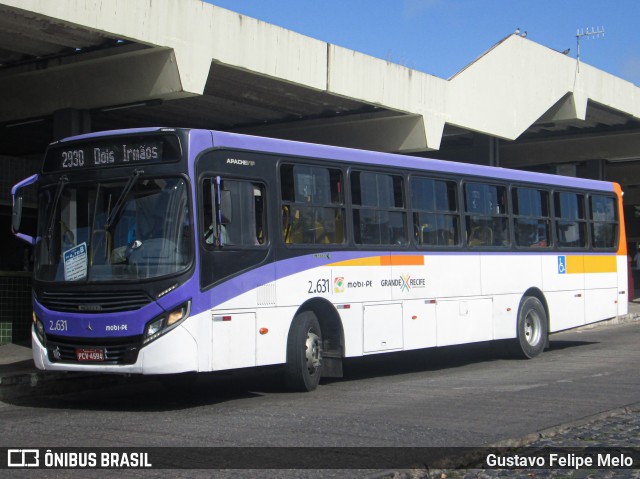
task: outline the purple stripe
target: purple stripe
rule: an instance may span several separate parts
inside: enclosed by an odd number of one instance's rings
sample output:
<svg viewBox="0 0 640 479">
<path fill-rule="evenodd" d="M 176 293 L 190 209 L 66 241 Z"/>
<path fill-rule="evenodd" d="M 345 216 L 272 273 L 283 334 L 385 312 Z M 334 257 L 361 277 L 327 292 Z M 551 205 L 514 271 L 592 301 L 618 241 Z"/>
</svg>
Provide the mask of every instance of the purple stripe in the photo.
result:
<svg viewBox="0 0 640 479">
<path fill-rule="evenodd" d="M 549 185 L 601 190 L 613 192 L 613 184 L 608 182 L 502 168 L 395 154 L 361 150 L 323 145 L 220 132 L 214 131 L 213 140 L 217 147 L 224 147 L 258 151 L 279 154 L 362 163 L 384 166 L 395 166 L 439 172 L 457 175 L 471 175 L 504 180 L 541 183 Z"/>
<path fill-rule="evenodd" d="M 118 130 L 109 130 L 97 132 L 89 133 L 67 137 L 58 141 L 63 142 L 87 139 L 98 138 L 108 136 L 122 135 L 142 133 L 148 133 L 160 131 L 163 128 L 157 127 L 147 127 L 143 128 L 122 129 Z"/>
<path fill-rule="evenodd" d="M 56 312 L 44 308 L 34 299 L 33 303 L 35 312 L 38 317 L 42 318 L 46 333 L 61 336 L 92 338 L 117 337 L 123 337 L 143 334 L 146 322 L 164 312 L 157 303 L 153 302 L 138 310 L 113 313 L 89 314 Z"/>
<path fill-rule="evenodd" d="M 11 188 L 11 196 L 15 196 L 18 189 L 22 188 L 22 187 L 30 185 L 34 183 L 38 180 L 39 176 L 38 174 L 35 174 L 21 181 L 15 185 Z"/>
<path fill-rule="evenodd" d="M 532 182 L 550 185 L 600 190 L 614 192 L 612 183 L 601 181 L 493 167 L 395 154 L 361 150 L 262 137 L 215 131 L 201 130 L 191 130 L 192 134 L 198 132 L 213 136 L 214 146 L 266 152 L 278 154 L 363 163 L 384 166 L 396 166 L 459 175 L 469 175 L 513 181 Z M 62 141 L 93 138 L 123 134 L 156 132 L 161 127 L 109 131 L 85 134 L 63 139 Z"/>
<path fill-rule="evenodd" d="M 420 256 L 459 256 L 472 255 L 493 256 L 516 255 L 531 255 L 558 256 L 575 254 L 586 256 L 616 256 L 615 252 L 608 253 L 586 252 L 560 252 L 556 251 L 514 252 L 510 251 L 506 252 L 441 251 L 437 252 L 403 251 L 342 251 L 311 254 L 279 261 L 249 271 L 227 281 L 205 293 L 202 302 L 192 309 L 195 313 L 216 307 L 225 302 L 256 288 L 301 272 L 339 262 L 370 257 L 402 255 L 403 256 L 411 255 Z"/>
<path fill-rule="evenodd" d="M 311 254 L 279 261 L 266 265 L 257 268 L 226 281 L 220 285 L 213 288 L 208 296 L 209 301 L 198 305 L 198 310 L 202 311 L 219 305 L 253 289 L 284 278 L 310 269 L 345 260 L 390 254 L 385 252 L 359 252 L 345 251 L 343 252 L 334 252 Z M 397 254 L 407 254 L 405 251 Z"/>
</svg>

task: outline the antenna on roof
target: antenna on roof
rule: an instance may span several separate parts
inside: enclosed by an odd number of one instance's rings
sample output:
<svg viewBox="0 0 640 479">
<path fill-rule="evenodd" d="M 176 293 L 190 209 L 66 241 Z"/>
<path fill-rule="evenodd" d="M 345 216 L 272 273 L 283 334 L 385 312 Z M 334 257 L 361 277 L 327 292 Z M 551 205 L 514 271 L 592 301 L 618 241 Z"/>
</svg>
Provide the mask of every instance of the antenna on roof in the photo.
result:
<svg viewBox="0 0 640 479">
<path fill-rule="evenodd" d="M 577 63 L 578 71 L 579 73 L 580 55 L 580 38 L 584 37 L 593 39 L 600 38 L 600 36 L 604 37 L 605 31 L 604 26 L 600 27 L 591 27 L 591 29 L 587 28 L 583 29 L 578 29 L 576 34 L 577 44 Z"/>
</svg>

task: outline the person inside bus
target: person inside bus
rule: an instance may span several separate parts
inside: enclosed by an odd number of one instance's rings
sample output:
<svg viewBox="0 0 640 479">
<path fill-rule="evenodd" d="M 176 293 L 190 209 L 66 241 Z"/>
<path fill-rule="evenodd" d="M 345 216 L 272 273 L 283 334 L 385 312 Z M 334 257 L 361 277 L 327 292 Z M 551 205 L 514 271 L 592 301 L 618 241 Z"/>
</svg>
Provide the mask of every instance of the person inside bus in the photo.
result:
<svg viewBox="0 0 640 479">
<path fill-rule="evenodd" d="M 326 233 L 327 229 L 323 223 L 323 216 L 320 212 L 321 208 L 312 206 L 312 196 L 309 186 L 306 185 L 301 188 L 300 194 L 297 195 L 297 200 L 295 204 L 283 206 L 283 228 L 285 243 L 292 244 L 312 244 L 325 243 L 329 242 Z"/>
<path fill-rule="evenodd" d="M 291 212 L 285 225 L 285 242 L 296 244 L 309 244 L 327 242 L 324 238 L 325 236 L 325 228 L 322 222 L 318 221 L 315 207 L 292 205 Z M 289 215 L 288 206 L 283 206 L 283 218 Z"/>
<path fill-rule="evenodd" d="M 487 246 L 493 244 L 493 233 L 491 229 L 486 224 L 472 218 L 470 221 L 471 226 L 469 236 L 468 242 L 469 246 Z"/>
</svg>

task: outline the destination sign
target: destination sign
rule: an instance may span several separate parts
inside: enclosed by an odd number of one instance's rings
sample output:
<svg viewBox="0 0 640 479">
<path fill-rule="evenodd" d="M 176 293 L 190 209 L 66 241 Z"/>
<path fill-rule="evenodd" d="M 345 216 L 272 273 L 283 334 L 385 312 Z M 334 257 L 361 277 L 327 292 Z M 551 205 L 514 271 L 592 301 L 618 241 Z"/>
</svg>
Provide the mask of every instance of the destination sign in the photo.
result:
<svg viewBox="0 0 640 479">
<path fill-rule="evenodd" d="M 152 163 L 160 163 L 179 160 L 179 147 L 177 138 L 173 137 L 124 137 L 108 141 L 102 140 L 89 142 L 61 144 L 50 148 L 46 155 L 43 167 L 44 172 L 73 170 L 103 167 L 125 166 Z"/>
</svg>

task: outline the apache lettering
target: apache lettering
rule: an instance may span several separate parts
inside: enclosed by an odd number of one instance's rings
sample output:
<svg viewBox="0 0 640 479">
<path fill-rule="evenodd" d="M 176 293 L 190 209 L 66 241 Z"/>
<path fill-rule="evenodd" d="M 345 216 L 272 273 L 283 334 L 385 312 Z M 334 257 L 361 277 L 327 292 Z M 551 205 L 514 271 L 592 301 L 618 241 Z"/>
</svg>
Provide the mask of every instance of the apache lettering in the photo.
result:
<svg viewBox="0 0 640 479">
<path fill-rule="evenodd" d="M 243 166 L 255 166 L 255 161 L 249 160 L 236 159 L 232 158 L 228 158 L 226 162 L 227 164 L 231 164 Z"/>
</svg>

